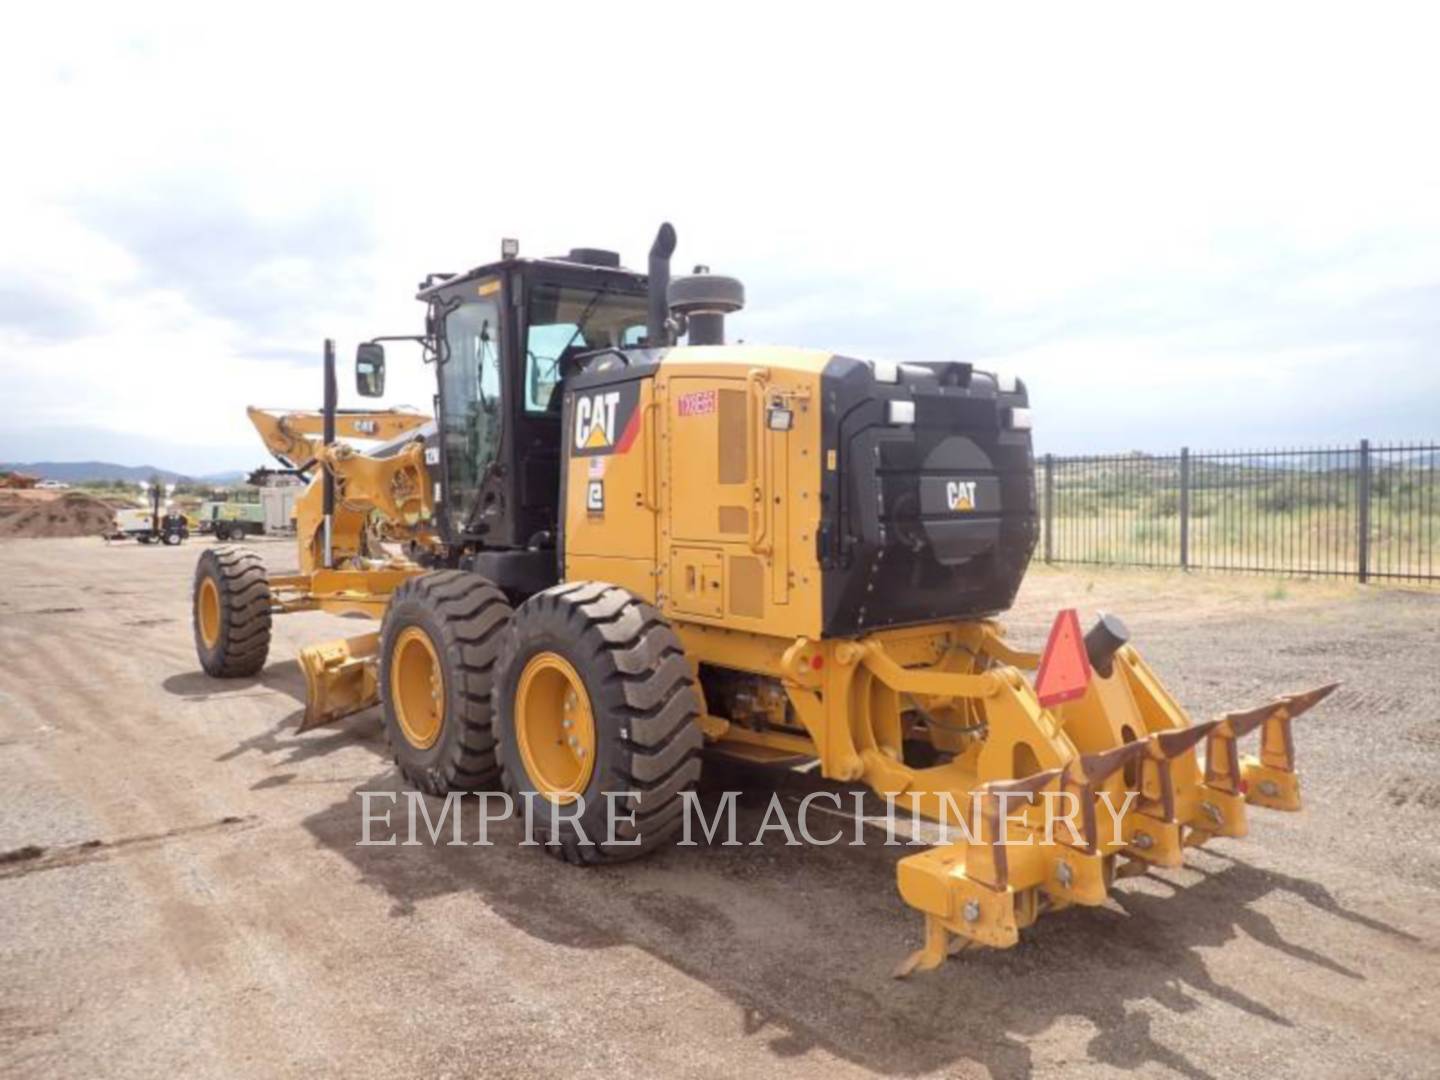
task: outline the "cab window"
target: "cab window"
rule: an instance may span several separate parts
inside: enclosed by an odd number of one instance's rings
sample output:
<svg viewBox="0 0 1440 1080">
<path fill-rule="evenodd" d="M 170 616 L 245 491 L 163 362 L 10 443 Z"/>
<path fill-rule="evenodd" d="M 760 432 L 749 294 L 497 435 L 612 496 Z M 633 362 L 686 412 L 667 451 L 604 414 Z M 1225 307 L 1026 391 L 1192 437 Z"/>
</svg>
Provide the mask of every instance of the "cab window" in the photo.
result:
<svg viewBox="0 0 1440 1080">
<path fill-rule="evenodd" d="M 500 356 L 501 343 L 500 308 L 494 300 L 464 303 L 449 313 L 445 319 L 444 352 L 441 369 L 441 434 L 444 441 L 450 511 L 456 528 L 463 528 L 475 512 L 481 482 L 498 455 L 502 422 Z"/>
<path fill-rule="evenodd" d="M 539 283 L 531 290 L 526 334 L 525 407 L 529 413 L 559 413 L 561 396 L 557 391 L 563 374 L 568 374 L 571 361 L 580 354 L 602 348 L 621 348 L 635 345 L 645 336 L 646 298 L 641 294 L 617 292 L 610 286 L 567 286 Z"/>
<path fill-rule="evenodd" d="M 533 413 L 549 412 L 556 397 L 555 390 L 559 380 L 559 360 L 562 354 L 575 340 L 578 327 L 574 324 L 559 322 L 546 325 L 530 325 L 527 339 L 526 410 Z"/>
</svg>

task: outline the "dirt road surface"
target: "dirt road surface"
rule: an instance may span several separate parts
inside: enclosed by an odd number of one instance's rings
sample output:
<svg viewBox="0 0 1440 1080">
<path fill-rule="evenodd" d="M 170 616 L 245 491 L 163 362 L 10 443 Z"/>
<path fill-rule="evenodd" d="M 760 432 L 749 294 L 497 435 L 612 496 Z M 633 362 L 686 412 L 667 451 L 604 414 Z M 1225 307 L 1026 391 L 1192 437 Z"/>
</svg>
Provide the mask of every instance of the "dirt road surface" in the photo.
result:
<svg viewBox="0 0 1440 1080">
<path fill-rule="evenodd" d="M 76 539 L 0 542 L 0 1072 L 11 1076 L 482 1075 L 1092 1075 L 1132 1069 L 1143 1076 L 1436 1075 L 1440 1050 L 1440 594 L 1213 577 L 1035 570 L 1010 623 L 1014 637 L 1033 643 L 1062 603 L 1122 612 L 1142 650 L 1197 716 L 1336 678 L 1346 687 L 1296 728 L 1308 807 L 1300 815 L 1252 814 L 1252 836 L 1194 854 L 1190 868 L 1122 883 L 1108 905 L 1049 916 L 1012 951 L 970 954 L 907 983 L 890 980 L 891 967 L 918 942 L 919 921 L 896 896 L 893 867 L 905 848 L 754 846 L 672 849 L 642 864 L 592 871 L 565 867 L 495 829 L 496 847 L 360 847 L 360 790 L 398 791 L 373 712 L 302 736 L 295 733 L 304 683 L 293 658 L 299 645 L 369 625 L 315 614 L 278 619 L 271 665 L 259 679 L 220 683 L 198 672 L 188 615 L 189 579 L 203 540 L 174 549 Z M 273 570 L 294 565 L 288 544 L 260 543 Z M 753 778 L 742 827 L 755 828 L 764 781 Z M 797 797 L 812 781 L 795 775 L 785 785 Z"/>
</svg>

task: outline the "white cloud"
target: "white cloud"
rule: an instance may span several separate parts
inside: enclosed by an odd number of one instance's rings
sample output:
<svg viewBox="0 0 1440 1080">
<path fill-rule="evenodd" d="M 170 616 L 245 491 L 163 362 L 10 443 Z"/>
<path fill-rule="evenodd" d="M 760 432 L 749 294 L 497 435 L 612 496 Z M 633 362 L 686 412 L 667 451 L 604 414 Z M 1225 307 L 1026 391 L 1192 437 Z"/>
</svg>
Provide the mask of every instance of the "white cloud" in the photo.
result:
<svg viewBox="0 0 1440 1080">
<path fill-rule="evenodd" d="M 89 426 L 212 448 L 245 465 L 262 453 L 242 415 L 245 403 L 316 405 L 319 340 L 415 329 L 414 283 L 427 271 L 460 269 L 490 259 L 508 234 L 534 255 L 586 244 L 617 247 L 638 264 L 659 219 L 677 223 L 683 262 L 703 261 L 748 281 L 751 307 L 734 322 L 742 336 L 917 358 L 993 358 L 1026 375 L 1041 405 L 1039 441 L 1056 449 L 1231 441 L 1239 414 L 1246 435 L 1330 439 L 1339 421 L 1375 436 L 1420 434 L 1431 420 L 1414 399 L 1433 392 L 1440 259 L 1440 146 L 1430 135 L 1440 80 L 1430 54 L 1437 27 L 1428 7 L 1210 6 L 1181 13 L 1164 6 L 757 5 L 433 5 L 403 10 L 290 4 L 224 12 L 193 6 L 24 8 L 11 13 L 0 55 L 1 132 L 11 157 L 0 191 L 0 396 L 24 404 L 0 456 L 22 456 L 26 431 Z M 394 364 L 394 398 L 425 406 L 428 371 Z M 1368 375 L 1337 411 L 1329 381 L 1360 364 Z M 1262 411 L 1223 404 L 1257 388 L 1273 399 Z"/>
</svg>

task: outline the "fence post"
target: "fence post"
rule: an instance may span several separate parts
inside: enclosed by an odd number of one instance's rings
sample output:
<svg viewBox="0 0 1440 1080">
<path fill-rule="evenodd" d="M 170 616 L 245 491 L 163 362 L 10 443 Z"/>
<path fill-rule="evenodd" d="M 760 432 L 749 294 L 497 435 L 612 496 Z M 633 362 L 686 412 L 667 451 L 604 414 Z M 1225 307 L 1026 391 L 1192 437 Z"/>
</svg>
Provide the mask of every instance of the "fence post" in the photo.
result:
<svg viewBox="0 0 1440 1080">
<path fill-rule="evenodd" d="M 1190 463 L 1188 447 L 1182 447 L 1180 452 L 1179 501 L 1180 529 L 1180 565 L 1182 569 L 1188 569 L 1189 563 L 1190 476 Z"/>
<path fill-rule="evenodd" d="M 1054 488 L 1054 456 L 1050 453 L 1046 453 L 1044 461 L 1044 491 L 1045 509 L 1044 532 L 1044 560 L 1047 564 L 1053 562 Z"/>
<path fill-rule="evenodd" d="M 1369 579 L 1369 556 L 1371 481 L 1370 444 L 1368 439 L 1361 439 L 1359 454 L 1358 488 L 1358 576 L 1360 583 L 1366 583 Z"/>
</svg>

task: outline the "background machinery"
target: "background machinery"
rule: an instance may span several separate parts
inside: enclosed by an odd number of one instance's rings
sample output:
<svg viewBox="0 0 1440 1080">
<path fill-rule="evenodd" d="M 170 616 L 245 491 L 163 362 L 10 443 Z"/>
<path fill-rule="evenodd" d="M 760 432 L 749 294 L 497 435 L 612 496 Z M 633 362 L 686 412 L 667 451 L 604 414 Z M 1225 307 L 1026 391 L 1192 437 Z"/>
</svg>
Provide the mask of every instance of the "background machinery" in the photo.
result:
<svg viewBox="0 0 1440 1080">
<path fill-rule="evenodd" d="M 159 476 L 152 476 L 151 480 L 140 482 L 143 495 L 149 505 L 147 509 L 125 509 L 116 513 L 116 531 L 121 536 L 130 537 L 143 544 L 159 542 L 169 546 L 176 546 L 189 538 L 189 523 L 186 516 L 168 502 L 175 489 L 176 484 L 164 482 Z"/>
<path fill-rule="evenodd" d="M 197 531 L 203 534 L 211 535 L 220 540 L 239 542 L 252 536 L 266 535 L 265 507 L 259 502 L 245 502 L 229 500 L 206 500 L 199 507 Z"/>
<path fill-rule="evenodd" d="M 304 487 L 292 470 L 261 468 L 251 471 L 246 483 L 255 489 L 254 500 L 233 497 L 203 501 L 198 512 L 198 531 L 221 540 L 240 542 L 252 536 L 268 536 L 291 535 L 295 532 L 295 502 Z"/>
<path fill-rule="evenodd" d="M 375 616 L 379 631 L 304 648 L 308 727 L 379 703 L 395 760 L 407 781 L 430 793 L 498 787 L 572 811 L 548 822 L 548 850 L 576 864 L 630 859 L 674 835 L 706 749 L 755 762 L 815 761 L 824 778 L 865 784 L 899 808 L 962 834 L 898 862 L 900 895 L 925 916 L 925 944 L 901 968 L 933 967 L 960 945 L 1008 946 L 1043 911 L 1102 902 L 1116 876 L 1180 861 L 1184 847 L 1246 832 L 1246 804 L 1296 810 L 1300 802 L 1289 723 L 1331 687 L 1194 724 L 1109 616 L 1084 635 L 1073 612 L 1060 613 L 1043 655 L 1012 646 L 994 617 L 1012 604 L 1037 538 L 1029 404 L 1024 383 L 955 362 L 886 364 L 804 349 L 725 345 L 724 319 L 744 305 L 741 283 L 703 271 L 670 281 L 675 231 L 661 227 L 645 275 L 623 269 L 614 253 L 584 248 L 553 259 L 504 258 L 460 274 L 429 276 L 418 291 L 428 316 L 418 340 L 437 373 L 436 415 L 337 410 L 333 347 L 326 343 L 326 407 L 319 413 L 250 412 L 269 449 L 311 481 L 297 505 L 299 573 L 270 576 L 254 553 L 223 545 L 202 554 L 195 578 L 195 642 L 205 670 L 216 676 L 251 676 L 265 663 L 273 615 L 315 609 Z M 359 346 L 356 373 L 361 394 L 384 392 L 384 338 Z M 607 794 L 629 824 L 606 840 Z M 1052 801 L 1075 812 L 1049 839 Z M 1259 730 L 1260 756 L 1241 757 L 1238 741 Z"/>
</svg>

